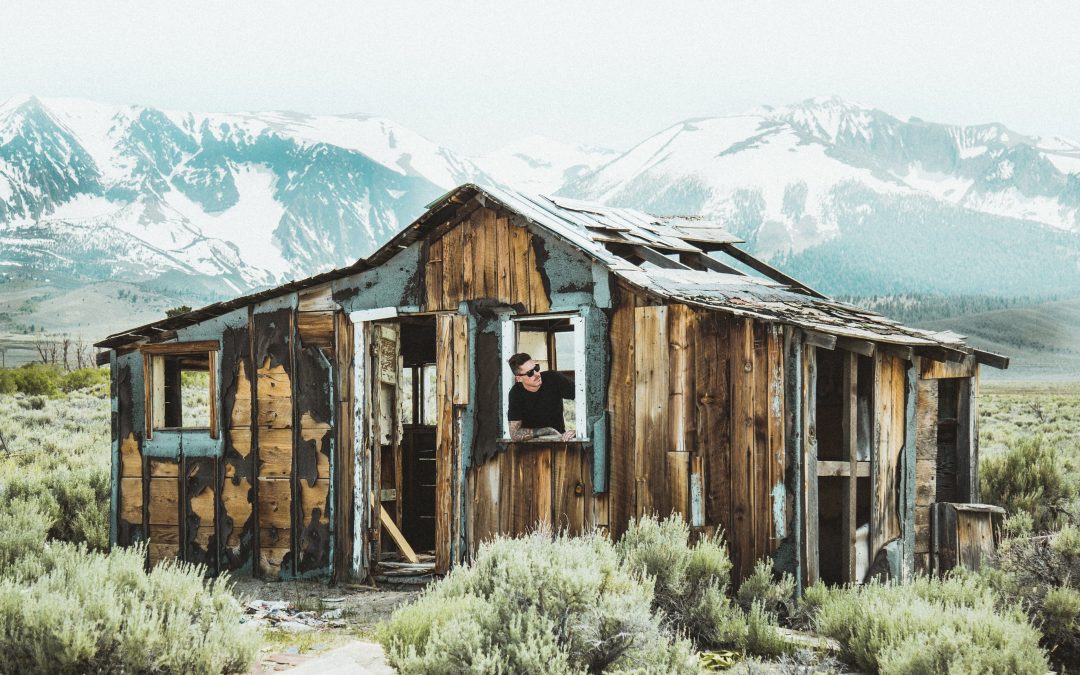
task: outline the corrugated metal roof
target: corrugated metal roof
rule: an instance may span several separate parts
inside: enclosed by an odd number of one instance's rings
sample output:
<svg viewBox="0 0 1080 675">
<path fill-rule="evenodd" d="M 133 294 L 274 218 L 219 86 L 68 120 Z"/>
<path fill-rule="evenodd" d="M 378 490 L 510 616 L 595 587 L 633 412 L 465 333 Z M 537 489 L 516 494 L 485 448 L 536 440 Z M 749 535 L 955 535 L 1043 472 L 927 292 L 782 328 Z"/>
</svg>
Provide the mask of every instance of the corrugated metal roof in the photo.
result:
<svg viewBox="0 0 1080 675">
<path fill-rule="evenodd" d="M 635 210 L 588 203 L 570 199 L 527 194 L 498 187 L 468 184 L 457 187 L 430 204 L 428 211 L 366 259 L 345 268 L 218 304 L 111 336 L 96 346 L 113 347 L 155 336 L 167 330 L 197 322 L 250 303 L 319 284 L 377 266 L 454 215 L 459 208 L 474 198 L 486 203 L 494 202 L 580 249 L 632 286 L 675 301 L 847 338 L 906 346 L 942 348 L 950 352 L 970 352 L 959 335 L 908 328 L 880 315 L 828 299 L 794 282 L 773 271 L 773 280 L 747 275 L 695 270 L 679 262 L 681 255 L 703 256 L 742 241 L 714 222 L 702 218 L 670 216 L 658 217 Z M 696 259 L 708 267 L 708 260 Z"/>
</svg>

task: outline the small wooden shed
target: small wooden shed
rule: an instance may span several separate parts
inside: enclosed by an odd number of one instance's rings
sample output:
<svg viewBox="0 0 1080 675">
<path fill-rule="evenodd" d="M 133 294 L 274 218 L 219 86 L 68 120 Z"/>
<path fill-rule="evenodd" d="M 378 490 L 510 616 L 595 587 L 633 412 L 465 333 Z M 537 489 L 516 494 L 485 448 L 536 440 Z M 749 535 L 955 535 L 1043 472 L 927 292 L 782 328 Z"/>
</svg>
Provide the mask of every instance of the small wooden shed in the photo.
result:
<svg viewBox="0 0 1080 675">
<path fill-rule="evenodd" d="M 871 312 L 833 301 L 736 248 L 739 241 L 716 223 L 694 218 L 656 217 L 632 210 L 464 184 L 434 202 L 429 210 L 374 254 L 344 268 L 112 335 L 98 344 L 113 372 L 113 544 L 147 541 L 151 565 L 170 556 L 263 577 L 365 577 L 410 559 L 442 573 L 496 533 L 520 534 L 543 522 L 575 533 L 601 527 L 617 538 L 636 516 L 677 513 L 698 533 L 723 532 L 740 578 L 763 556 L 805 582 L 860 580 L 870 562 L 880 558 L 901 579 L 931 565 L 931 505 L 978 502 L 976 407 L 979 363 L 1005 368 L 1007 359 L 966 347 L 960 336 L 908 328 Z M 564 412 L 577 437 L 567 443 L 512 442 L 507 438 L 506 394 L 513 381 L 505 359 L 519 350 L 574 380 L 576 396 Z"/>
</svg>

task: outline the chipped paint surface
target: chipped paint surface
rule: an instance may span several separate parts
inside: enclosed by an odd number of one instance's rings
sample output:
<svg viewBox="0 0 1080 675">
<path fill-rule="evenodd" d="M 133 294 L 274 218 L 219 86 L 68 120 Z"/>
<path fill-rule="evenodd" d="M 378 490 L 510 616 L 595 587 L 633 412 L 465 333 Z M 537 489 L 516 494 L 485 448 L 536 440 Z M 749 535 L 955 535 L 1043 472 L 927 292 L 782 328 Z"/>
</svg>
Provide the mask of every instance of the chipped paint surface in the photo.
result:
<svg viewBox="0 0 1080 675">
<path fill-rule="evenodd" d="M 774 524 L 775 536 L 782 539 L 787 536 L 786 529 L 786 490 L 783 481 L 778 481 L 771 490 L 772 504 L 772 515 Z"/>
</svg>

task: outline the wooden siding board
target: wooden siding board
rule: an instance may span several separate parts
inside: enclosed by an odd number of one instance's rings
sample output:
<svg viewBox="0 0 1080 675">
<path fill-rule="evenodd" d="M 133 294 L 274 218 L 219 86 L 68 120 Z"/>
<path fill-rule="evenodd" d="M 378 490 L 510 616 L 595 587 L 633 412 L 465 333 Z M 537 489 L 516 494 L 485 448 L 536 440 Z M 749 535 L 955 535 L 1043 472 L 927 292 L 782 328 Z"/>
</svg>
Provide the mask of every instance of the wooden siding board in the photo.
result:
<svg viewBox="0 0 1080 675">
<path fill-rule="evenodd" d="M 635 362 L 636 356 L 634 322 L 635 295 L 621 291 L 620 301 L 612 315 L 608 337 L 610 346 L 611 362 L 607 392 L 608 414 L 611 420 L 610 469 L 608 500 L 610 534 L 616 538 L 622 534 L 628 522 L 634 515 L 635 457 Z"/>
<path fill-rule="evenodd" d="M 788 497 L 784 488 L 786 459 L 786 444 L 784 432 L 784 419 L 785 411 L 784 400 L 785 384 L 784 377 L 782 332 L 780 326 L 770 326 L 768 352 L 768 440 L 766 450 L 769 467 L 769 478 L 767 486 L 769 493 L 768 503 L 770 510 L 768 515 L 770 544 L 768 550 L 771 555 L 776 552 L 780 539 L 788 535 L 791 530 L 788 513 Z"/>
<path fill-rule="evenodd" d="M 731 437 L 730 470 L 732 512 L 730 529 L 728 534 L 734 565 L 733 578 L 741 579 L 752 570 L 756 558 L 755 541 L 754 469 L 755 418 L 754 339 L 753 321 L 748 319 L 738 319 L 731 322 L 730 343 L 732 347 L 731 378 Z"/>
<path fill-rule="evenodd" d="M 634 432 L 635 438 L 635 500 L 634 515 L 640 518 L 656 513 L 665 518 L 671 511 L 667 487 L 668 391 L 667 307 L 639 307 L 635 311 L 635 364 L 636 380 L 634 392 L 635 402 Z"/>
</svg>

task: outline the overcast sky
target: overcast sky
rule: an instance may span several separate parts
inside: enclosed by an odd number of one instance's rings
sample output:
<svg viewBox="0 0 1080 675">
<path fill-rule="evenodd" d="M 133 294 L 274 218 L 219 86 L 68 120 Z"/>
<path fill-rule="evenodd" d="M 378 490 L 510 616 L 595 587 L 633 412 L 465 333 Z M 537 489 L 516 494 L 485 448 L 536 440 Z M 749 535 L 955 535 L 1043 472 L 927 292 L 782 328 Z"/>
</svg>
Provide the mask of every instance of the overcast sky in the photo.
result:
<svg viewBox="0 0 1080 675">
<path fill-rule="evenodd" d="M 30 0 L 0 3 L 0 99 L 27 93 L 201 111 L 286 109 L 312 113 L 368 112 L 388 117 L 452 148 L 476 155 L 532 133 L 570 142 L 624 149 L 681 119 L 737 113 L 765 104 L 782 105 L 811 97 L 834 95 L 901 115 L 955 123 L 1002 122 L 1022 132 L 1080 138 L 1080 2 L 788 2 L 539 2 L 214 2 L 78 1 Z"/>
</svg>

